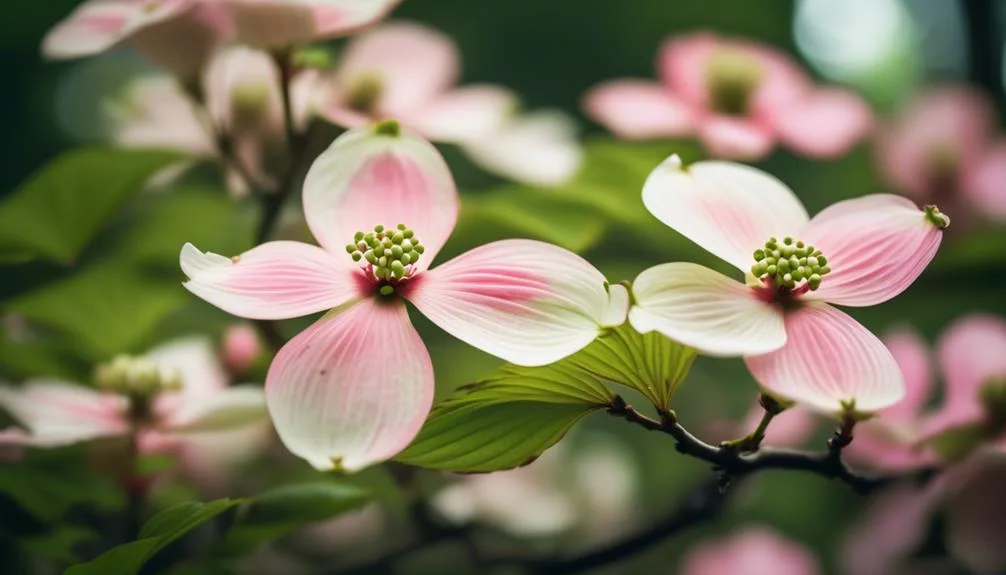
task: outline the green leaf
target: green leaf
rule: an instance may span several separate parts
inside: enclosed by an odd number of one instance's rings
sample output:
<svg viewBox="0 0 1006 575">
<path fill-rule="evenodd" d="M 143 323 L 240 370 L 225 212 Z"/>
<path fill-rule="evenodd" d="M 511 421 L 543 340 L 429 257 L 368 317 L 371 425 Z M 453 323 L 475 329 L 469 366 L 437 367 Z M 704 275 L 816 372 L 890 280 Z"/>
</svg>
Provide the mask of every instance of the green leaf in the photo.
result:
<svg viewBox="0 0 1006 575">
<path fill-rule="evenodd" d="M 154 173 L 181 158 L 178 154 L 170 152 L 90 148 L 71 151 L 58 157 L 34 175 L 0 205 L 0 259 L 22 260 L 30 256 L 66 263 L 74 260 L 127 199 L 140 190 Z"/>
<path fill-rule="evenodd" d="M 74 566 L 65 571 L 65 575 L 137 575 L 146 562 L 152 558 L 156 553 L 194 529 L 241 503 L 241 499 L 223 499 L 206 503 L 196 502 L 186 502 L 162 511 L 150 519 L 142 528 L 138 540 L 113 548 L 91 561 Z"/>
<path fill-rule="evenodd" d="M 697 353 L 694 349 L 674 341 L 656 332 L 640 334 L 626 323 L 601 337 L 585 349 L 571 358 L 571 363 L 602 380 L 619 384 L 638 391 L 659 409 L 668 410 L 674 394 L 689 372 Z"/>
<path fill-rule="evenodd" d="M 259 544 L 279 538 L 308 524 L 328 519 L 362 506 L 372 499 L 370 493 L 361 487 L 347 483 L 332 481 L 316 481 L 305 483 L 284 485 L 261 494 L 248 501 L 234 525 L 229 529 L 224 545 L 229 551 L 246 550 Z"/>
<path fill-rule="evenodd" d="M 600 407 L 596 405 L 572 403 L 545 403 L 529 401 L 517 401 L 504 403 L 449 403 L 440 407 L 433 412 L 415 441 L 396 458 L 400 462 L 424 468 L 462 472 L 489 472 L 517 467 L 531 463 L 543 452 L 557 442 L 581 419 Z"/>
<path fill-rule="evenodd" d="M 161 320 L 184 305 L 188 301 L 187 292 L 176 282 L 150 277 L 137 270 L 117 265 L 98 265 L 82 271 L 66 279 L 48 284 L 41 288 L 17 297 L 6 303 L 6 308 L 58 331 L 72 339 L 88 358 L 98 360 L 129 350 L 136 349 Z"/>
<path fill-rule="evenodd" d="M 0 492 L 10 496 L 21 508 L 44 522 L 55 522 L 76 507 L 91 506 L 106 511 L 113 511 L 125 505 L 122 493 L 113 483 L 102 477 L 89 473 L 83 461 L 77 458 L 53 456 L 40 461 L 32 459 L 20 465 L 0 465 Z M 68 454 L 67 450 L 59 450 Z"/>
<path fill-rule="evenodd" d="M 23 538 L 19 540 L 19 544 L 33 554 L 65 563 L 74 563 L 80 561 L 75 549 L 83 543 L 99 538 L 98 534 L 88 529 L 72 526 L 59 527 L 52 531 L 43 535 L 37 535 Z"/>
</svg>

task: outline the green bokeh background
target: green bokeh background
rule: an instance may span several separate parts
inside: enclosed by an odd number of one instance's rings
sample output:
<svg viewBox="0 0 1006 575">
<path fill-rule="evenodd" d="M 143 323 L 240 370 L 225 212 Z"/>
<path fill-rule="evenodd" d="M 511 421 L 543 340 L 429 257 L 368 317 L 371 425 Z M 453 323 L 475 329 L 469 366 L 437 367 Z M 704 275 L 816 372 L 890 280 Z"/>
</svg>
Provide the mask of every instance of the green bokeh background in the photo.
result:
<svg viewBox="0 0 1006 575">
<path fill-rule="evenodd" d="M 592 84 L 616 76 L 651 77 L 657 46 L 669 35 L 703 29 L 750 37 L 796 53 L 793 28 L 793 0 L 505 0 L 405 0 L 393 17 L 424 22 L 452 36 L 462 48 L 464 82 L 495 82 L 517 90 L 529 108 L 556 107 L 581 116 L 588 148 L 586 169 L 574 182 L 557 190 L 539 190 L 500 182 L 478 171 L 452 149 L 444 150 L 455 169 L 463 194 L 462 224 L 440 260 L 488 240 L 512 236 L 542 237 L 582 252 L 614 281 L 630 278 L 650 265 L 685 258 L 723 269 L 723 265 L 651 219 L 639 203 L 640 186 L 650 169 L 673 151 L 694 159 L 701 154 L 692 142 L 614 143 L 579 114 L 580 97 Z M 198 330 L 216 334 L 229 322 L 225 315 L 190 296 L 180 287 L 176 252 L 183 241 L 196 241 L 204 250 L 235 253 L 250 246 L 253 206 L 232 206 L 210 178 L 196 179 L 175 194 L 143 197 L 128 202 L 77 259 L 61 266 L 37 261 L 0 269 L 0 313 L 18 313 L 39 326 L 42 337 L 27 344 L 0 338 L 0 376 L 13 381 L 33 375 L 53 375 L 85 381 L 91 365 L 122 351 L 138 352 L 173 336 Z M 7 139 L 0 165 L 0 195 L 7 194 L 61 151 L 80 145 L 61 130 L 54 107 L 60 87 L 81 63 L 42 63 L 38 48 L 43 33 L 77 3 L 72 0 L 13 0 L 0 23 L 4 81 L 0 118 Z M 673 573 L 680 553 L 694 540 L 762 520 L 815 550 L 832 573 L 842 534 L 863 504 L 850 490 L 822 479 L 788 473 L 770 473 L 749 482 L 721 522 L 687 532 L 605 573 Z M 1006 239 L 1001 228 L 988 226 L 950 235 L 933 265 L 905 295 L 881 306 L 850 312 L 878 334 L 900 323 L 914 325 L 931 340 L 956 317 L 975 312 L 1006 314 Z M 669 438 L 647 433 L 598 414 L 585 425 L 622 437 L 638 463 L 641 499 L 637 512 L 640 525 L 669 511 L 689 488 L 709 475 L 705 466 L 677 454 Z M 886 190 L 875 171 L 871 147 L 865 142 L 842 158 L 813 162 L 780 150 L 758 164 L 792 186 L 813 214 L 833 201 Z M 700 358 L 675 403 L 684 423 L 702 434 L 703 425 L 713 418 L 739 418 L 753 402 L 757 389 L 739 361 Z M 896 108 L 918 81 L 937 79 L 979 79 L 1002 102 L 998 65 L 1001 60 L 1002 32 L 991 18 L 979 36 L 999 41 L 985 44 L 971 40 L 973 69 L 927 79 L 918 52 L 870 73 L 859 85 L 882 112 Z M 490 373 L 500 362 L 464 347 L 418 316 L 414 318 L 433 354 L 440 394 Z M 449 546 L 401 572 L 454 573 L 460 551 Z M 31 564 L 18 538 L 25 527 L 14 517 L 0 534 L 8 542 L 0 547 L 26 574 Z M 309 473 L 295 464 L 290 471 L 260 470 L 250 489 Z M 379 470 L 362 475 L 357 481 L 378 485 L 385 481 Z M 995 8 L 996 2 L 966 2 L 970 10 Z M 283 332 L 294 334 L 306 322 L 289 322 Z M 90 115 L 84 97 L 74 114 Z M 829 431 L 824 424 L 818 438 L 819 445 Z"/>
</svg>

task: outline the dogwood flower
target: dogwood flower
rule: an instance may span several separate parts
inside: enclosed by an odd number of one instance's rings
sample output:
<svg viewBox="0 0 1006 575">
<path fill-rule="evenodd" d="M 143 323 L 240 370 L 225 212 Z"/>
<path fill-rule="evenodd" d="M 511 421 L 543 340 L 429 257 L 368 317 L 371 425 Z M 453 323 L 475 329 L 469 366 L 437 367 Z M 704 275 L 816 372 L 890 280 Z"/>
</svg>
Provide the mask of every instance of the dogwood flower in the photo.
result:
<svg viewBox="0 0 1006 575">
<path fill-rule="evenodd" d="M 891 195 L 873 195 L 839 202 L 810 219 L 794 193 L 781 182 L 757 169 L 727 162 L 700 162 L 684 168 L 676 154 L 655 168 L 643 187 L 643 203 L 656 218 L 746 274 L 745 284 L 696 264 L 683 262 L 658 265 L 641 273 L 631 285 L 635 303 L 628 318 L 639 332 L 656 331 L 711 355 L 743 355 L 754 378 L 769 392 L 827 413 L 856 411 L 872 412 L 897 402 L 905 392 L 901 374 L 890 352 L 876 337 L 849 316 L 825 302 L 851 306 L 868 306 L 886 301 L 904 290 L 918 277 L 935 254 L 949 220 L 933 205 L 921 210 L 904 198 Z"/>
<path fill-rule="evenodd" d="M 68 382 L 44 379 L 28 380 L 22 386 L 0 386 L 0 405 L 22 425 L 0 430 L 0 444 L 36 447 L 53 447 L 136 433 L 140 453 L 172 453 L 178 455 L 185 469 L 201 476 L 214 475 L 222 460 L 230 460 L 239 445 L 260 445 L 267 419 L 263 390 L 249 386 L 227 387 L 227 378 L 209 342 L 203 338 L 195 337 L 168 342 L 140 357 L 120 356 L 99 367 L 96 373 L 97 389 Z M 235 432 L 246 438 L 253 434 L 251 440 L 235 441 Z"/>
<path fill-rule="evenodd" d="M 879 164 L 889 183 L 918 201 L 931 202 L 937 201 L 948 206 L 969 208 L 952 210 L 954 214 L 971 212 L 997 218 L 1006 218 L 1006 140 L 993 133 L 997 122 L 994 108 L 987 95 L 974 89 L 958 86 L 942 86 L 922 92 L 912 100 L 901 115 L 879 132 L 877 149 Z"/>
<path fill-rule="evenodd" d="M 684 556 L 681 571 L 682 575 L 761 575 L 765 573 L 771 573 L 779 575 L 816 575 L 822 572 L 815 556 L 806 548 L 781 536 L 767 527 L 749 526 L 729 537 L 721 540 L 703 542 L 688 550 Z"/>
<path fill-rule="evenodd" d="M 608 286 L 603 275 L 581 257 L 555 246 L 531 240 L 506 240 L 481 246 L 431 270 L 427 268 L 452 231 L 459 207 L 453 178 L 438 151 L 423 139 L 401 131 L 396 122 L 384 122 L 375 127 L 349 130 L 314 162 L 304 182 L 303 203 L 307 223 L 321 247 L 290 241 L 267 242 L 235 258 L 202 252 L 187 243 L 179 257 L 189 291 L 227 312 L 247 318 L 275 320 L 332 310 L 280 349 L 267 373 L 267 405 L 279 434 L 288 449 L 317 468 L 354 471 L 392 457 L 408 445 L 423 424 L 432 404 L 434 381 L 430 356 L 409 320 L 404 303 L 406 299 L 435 324 L 464 342 L 515 364 L 547 365 L 588 345 L 605 326 L 623 323 L 629 298 L 622 286 Z"/>
<path fill-rule="evenodd" d="M 367 27 L 387 15 L 402 0 L 202 0 L 221 3 L 229 9 L 234 21 L 238 41 L 259 48 L 283 48 L 297 44 L 345 35 Z"/>
<path fill-rule="evenodd" d="M 569 118 L 557 112 L 538 112 L 524 116 L 517 113 L 517 96 L 506 88 L 483 84 L 455 87 L 460 70 L 460 58 L 457 47 L 447 36 L 424 26 L 401 22 L 382 25 L 353 39 L 325 87 L 319 113 L 335 125 L 357 127 L 392 117 L 429 140 L 457 144 L 477 163 L 489 171 L 514 179 L 540 185 L 558 185 L 576 174 L 582 160 L 582 152 L 575 138 L 575 131 Z"/>
<path fill-rule="evenodd" d="M 658 64 L 660 83 L 647 80 L 627 79 L 612 80 L 592 89 L 585 97 L 584 108 L 588 114 L 619 137 L 635 139 L 697 135 L 711 155 L 723 158 L 756 159 L 765 155 L 779 142 L 800 153 L 815 157 L 827 157 L 842 154 L 872 129 L 872 113 L 864 101 L 849 91 L 836 88 L 817 88 L 790 56 L 769 47 L 746 41 L 719 37 L 707 32 L 669 39 L 661 48 Z"/>
<path fill-rule="evenodd" d="M 42 52 L 49 59 L 64 59 L 94 55 L 126 42 L 155 64 L 186 80 L 196 77 L 214 49 L 230 33 L 229 17 L 219 3 L 194 0 L 88 0 L 52 29 L 43 40 Z"/>
</svg>

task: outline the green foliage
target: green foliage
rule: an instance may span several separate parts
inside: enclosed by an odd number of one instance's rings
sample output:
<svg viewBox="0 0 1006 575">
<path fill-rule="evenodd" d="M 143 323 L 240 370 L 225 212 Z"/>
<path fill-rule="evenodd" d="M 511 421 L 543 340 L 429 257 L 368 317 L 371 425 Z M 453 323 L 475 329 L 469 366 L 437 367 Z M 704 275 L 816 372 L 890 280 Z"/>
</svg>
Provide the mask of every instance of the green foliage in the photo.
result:
<svg viewBox="0 0 1006 575">
<path fill-rule="evenodd" d="M 6 302 L 6 308 L 53 329 L 72 340 L 84 355 L 94 360 L 101 360 L 118 353 L 136 348 L 159 322 L 188 301 L 188 295 L 178 283 L 161 281 L 143 274 L 139 270 L 115 264 L 105 264 L 91 267 L 66 279 L 51 283 Z"/>
<path fill-rule="evenodd" d="M 124 506 L 124 497 L 116 485 L 104 478 L 91 473 L 82 457 L 75 457 L 76 453 L 70 449 L 63 449 L 39 455 L 17 465 L 0 465 L 0 492 L 10 497 L 23 509 L 40 520 L 47 522 L 56 521 L 77 507 L 89 506 L 105 511 L 114 511 Z"/>
<path fill-rule="evenodd" d="M 58 157 L 33 176 L 0 205 L 0 260 L 23 260 L 37 257 L 63 263 L 73 261 L 128 198 L 140 190 L 154 173 L 179 159 L 178 154 L 158 151 L 135 151 L 93 148 L 70 151 Z"/>
<path fill-rule="evenodd" d="M 241 503 L 239 499 L 223 499 L 206 503 L 196 502 L 183 503 L 162 511 L 150 519 L 141 529 L 138 540 L 114 548 L 104 553 L 92 561 L 72 567 L 66 571 L 64 575 L 136 575 L 149 560 L 159 551 L 201 525 Z"/>
<path fill-rule="evenodd" d="M 989 432 L 984 423 L 974 423 L 976 424 L 963 425 L 949 429 L 929 440 L 928 445 L 943 458 L 950 461 L 959 460 L 965 457 L 989 439 Z"/>
<path fill-rule="evenodd" d="M 229 529 L 223 546 L 226 551 L 245 551 L 261 543 L 279 538 L 308 524 L 328 519 L 362 506 L 371 500 L 371 495 L 367 490 L 352 484 L 328 480 L 283 485 L 261 494 L 249 500 L 243 507 L 233 526 Z"/>
</svg>

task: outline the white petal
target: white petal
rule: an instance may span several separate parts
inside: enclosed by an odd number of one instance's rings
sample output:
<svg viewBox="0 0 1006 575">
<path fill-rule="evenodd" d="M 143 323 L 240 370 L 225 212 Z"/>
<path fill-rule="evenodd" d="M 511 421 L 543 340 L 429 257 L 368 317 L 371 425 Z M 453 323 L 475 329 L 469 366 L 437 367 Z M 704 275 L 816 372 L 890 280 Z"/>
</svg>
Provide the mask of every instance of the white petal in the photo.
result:
<svg viewBox="0 0 1006 575">
<path fill-rule="evenodd" d="M 190 402 L 185 404 L 166 421 L 162 422 L 162 429 L 166 431 L 179 432 L 214 432 L 231 430 L 265 422 L 269 418 L 266 409 L 264 391 L 260 388 L 241 386 L 225 389 L 205 396 L 198 402 Z"/>
<path fill-rule="evenodd" d="M 52 446 L 65 445 L 97 438 L 125 434 L 129 428 L 126 420 L 127 400 L 123 397 L 60 381 L 34 380 L 17 387 L 0 385 L 0 406 L 28 429 L 27 434 L 8 430 L 3 433 L 0 442 L 42 446 Z"/>
</svg>

